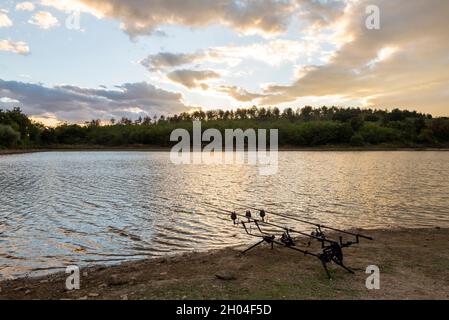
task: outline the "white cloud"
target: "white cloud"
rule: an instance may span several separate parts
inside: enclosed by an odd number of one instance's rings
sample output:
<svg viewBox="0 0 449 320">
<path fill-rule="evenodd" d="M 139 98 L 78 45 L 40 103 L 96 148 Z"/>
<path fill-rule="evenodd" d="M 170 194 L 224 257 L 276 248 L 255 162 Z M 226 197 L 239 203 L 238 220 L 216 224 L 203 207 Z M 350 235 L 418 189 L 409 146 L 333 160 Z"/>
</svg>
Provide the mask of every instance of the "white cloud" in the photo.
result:
<svg viewBox="0 0 449 320">
<path fill-rule="evenodd" d="M 71 13 L 75 12 L 86 13 L 90 14 L 98 18 L 102 18 L 103 14 L 99 11 L 85 4 L 78 0 L 39 0 L 39 4 L 43 6 L 50 7 L 65 13 Z"/>
<path fill-rule="evenodd" d="M 31 52 L 28 46 L 25 42 L 21 41 L 17 42 L 14 42 L 10 40 L 0 40 L 0 51 L 6 51 L 16 53 L 22 55 L 27 55 Z"/>
<path fill-rule="evenodd" d="M 285 31 L 292 12 L 297 6 L 294 2 L 286 0 L 249 0 L 245 1 L 237 0 L 162 0 L 133 1 L 125 0 L 79 0 L 85 5 L 96 11 L 101 12 L 104 16 L 121 20 L 123 30 L 133 37 L 139 35 L 152 34 L 160 25 L 181 25 L 193 27 L 201 27 L 216 24 L 226 25 L 242 33 L 276 34 Z"/>
<path fill-rule="evenodd" d="M 15 9 L 18 11 L 34 11 L 35 9 L 35 5 L 31 2 L 25 1 L 27 2 L 21 2 L 16 4 Z"/>
<path fill-rule="evenodd" d="M 240 63 L 244 59 L 251 59 L 266 63 L 272 66 L 278 66 L 284 63 L 294 62 L 299 59 L 303 59 L 314 53 L 319 54 L 319 46 L 315 43 L 309 43 L 299 40 L 278 39 L 260 43 L 256 43 L 244 46 L 233 46 L 215 47 L 210 50 L 211 55 L 220 57 L 221 60 L 225 60 L 231 65 Z"/>
<path fill-rule="evenodd" d="M 11 27 L 13 24 L 11 20 L 8 16 L 6 11 L 4 10 L 0 10 L 0 28 L 3 27 Z"/>
<path fill-rule="evenodd" d="M 19 103 L 19 101 L 14 99 L 11 99 L 7 97 L 4 97 L 0 98 L 0 103 L 8 104 L 12 104 L 10 103 L 14 104 Z"/>
<path fill-rule="evenodd" d="M 28 22 L 31 24 L 38 26 L 39 28 L 47 30 L 48 29 L 55 27 L 59 25 L 59 22 L 57 18 L 53 16 L 50 12 L 42 11 L 38 11 L 40 12 L 35 13 L 32 17 Z"/>
</svg>

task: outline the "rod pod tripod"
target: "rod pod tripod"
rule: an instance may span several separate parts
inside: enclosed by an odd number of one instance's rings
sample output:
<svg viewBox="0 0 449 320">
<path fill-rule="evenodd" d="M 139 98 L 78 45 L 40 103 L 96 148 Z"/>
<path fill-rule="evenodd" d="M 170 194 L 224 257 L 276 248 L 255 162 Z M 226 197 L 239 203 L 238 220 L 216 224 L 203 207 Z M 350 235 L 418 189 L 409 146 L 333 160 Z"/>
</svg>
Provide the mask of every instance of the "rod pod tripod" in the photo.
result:
<svg viewBox="0 0 449 320">
<path fill-rule="evenodd" d="M 244 216 L 250 220 L 248 222 L 241 221 L 242 226 L 247 234 L 254 237 L 262 239 L 241 252 L 243 255 L 255 248 L 265 243 L 269 244 L 272 250 L 275 244 L 301 253 L 305 255 L 314 256 L 320 260 L 328 278 L 332 279 L 328 268 L 328 264 L 333 262 L 348 272 L 354 275 L 354 271 L 344 265 L 343 260 L 344 255 L 342 249 L 351 245 L 351 244 L 333 241 L 329 244 L 325 246 L 325 238 L 322 232 L 320 240 L 322 244 L 322 252 L 318 254 L 313 253 L 307 250 L 304 250 L 296 247 L 296 243 L 290 235 L 288 230 L 285 231 L 280 238 L 280 241 L 276 240 L 276 236 L 268 234 L 261 229 L 258 220 L 252 220 L 246 215 Z M 248 230 L 247 224 L 254 224 L 260 234 L 254 234 Z"/>
</svg>

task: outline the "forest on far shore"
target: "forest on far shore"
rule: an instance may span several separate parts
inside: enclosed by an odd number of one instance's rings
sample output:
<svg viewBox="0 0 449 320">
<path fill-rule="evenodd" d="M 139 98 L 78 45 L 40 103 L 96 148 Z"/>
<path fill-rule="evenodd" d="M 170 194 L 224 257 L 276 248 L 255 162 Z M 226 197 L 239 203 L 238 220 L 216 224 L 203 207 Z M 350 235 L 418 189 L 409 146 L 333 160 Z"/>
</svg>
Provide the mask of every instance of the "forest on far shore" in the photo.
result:
<svg viewBox="0 0 449 320">
<path fill-rule="evenodd" d="M 250 108 L 242 108 L 235 110 L 216 110 L 187 112 L 171 116 L 148 117 L 133 119 L 124 118 L 108 120 L 106 125 L 99 120 L 92 120 L 82 125 L 65 123 L 56 127 L 46 127 L 39 123 L 34 122 L 18 108 L 7 110 L 0 110 L 0 149 L 54 148 L 69 147 L 118 147 L 141 146 L 169 147 L 177 142 L 170 142 L 170 133 L 177 128 L 183 128 L 192 131 L 192 120 L 202 120 L 202 131 L 213 127 L 224 133 L 224 129 L 279 129 L 279 145 L 291 147 L 315 147 L 324 146 L 361 147 L 380 146 L 403 147 L 449 147 L 449 118 L 434 118 L 430 115 L 412 111 L 395 109 L 391 111 L 375 109 L 329 107 L 314 108 L 306 107 L 295 110 L 289 108 L 281 110 L 277 108 L 258 108 L 254 106 Z"/>
</svg>

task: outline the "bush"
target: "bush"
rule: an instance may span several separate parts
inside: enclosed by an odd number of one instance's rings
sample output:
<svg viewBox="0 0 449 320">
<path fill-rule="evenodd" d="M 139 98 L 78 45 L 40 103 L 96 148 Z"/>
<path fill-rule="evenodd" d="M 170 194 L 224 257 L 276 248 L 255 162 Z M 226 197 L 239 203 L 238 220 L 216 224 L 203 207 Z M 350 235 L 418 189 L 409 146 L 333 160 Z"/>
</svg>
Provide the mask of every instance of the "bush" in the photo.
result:
<svg viewBox="0 0 449 320">
<path fill-rule="evenodd" d="M 16 131 L 10 126 L 4 125 L 0 125 L 0 144 L 1 146 L 10 147 L 14 146 L 18 141 L 20 138 L 20 134 Z"/>
<path fill-rule="evenodd" d="M 449 119 L 443 118 L 439 118 L 441 119 L 434 119 L 432 122 L 431 128 L 433 132 L 433 134 L 439 141 L 444 142 L 448 142 L 449 140 Z"/>
<path fill-rule="evenodd" d="M 338 122 L 324 121 L 318 121 L 312 122 L 302 123 L 295 128 L 295 144 L 299 145 L 316 146 L 329 144 L 348 143 L 353 133 L 350 125 Z"/>
<path fill-rule="evenodd" d="M 436 140 L 431 129 L 427 129 L 427 128 L 421 131 L 417 138 L 418 142 L 428 144 L 435 144 L 436 142 Z"/>
<path fill-rule="evenodd" d="M 377 144 L 389 142 L 397 142 L 399 139 L 399 130 L 391 128 L 383 127 L 375 123 L 365 123 L 359 132 L 363 138 L 365 142 L 372 144 Z"/>
<path fill-rule="evenodd" d="M 55 132 L 56 138 L 58 143 L 63 144 L 69 145 L 78 144 L 86 144 L 86 128 L 76 125 L 66 125 L 66 124 L 56 128 Z"/>
<path fill-rule="evenodd" d="M 365 142 L 365 141 L 363 137 L 360 133 L 357 133 L 353 135 L 350 141 L 351 145 L 357 147 L 359 147 L 364 146 Z"/>
</svg>

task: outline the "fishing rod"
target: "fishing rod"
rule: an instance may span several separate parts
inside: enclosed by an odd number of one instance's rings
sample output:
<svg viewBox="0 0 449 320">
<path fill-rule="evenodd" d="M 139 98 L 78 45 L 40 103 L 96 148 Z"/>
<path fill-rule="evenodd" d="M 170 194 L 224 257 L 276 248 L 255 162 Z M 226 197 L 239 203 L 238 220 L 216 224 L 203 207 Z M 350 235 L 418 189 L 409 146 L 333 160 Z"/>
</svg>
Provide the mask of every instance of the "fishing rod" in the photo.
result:
<svg viewBox="0 0 449 320">
<path fill-rule="evenodd" d="M 267 223 L 263 221 L 238 214 L 227 210 L 214 208 L 214 210 L 221 210 L 219 211 L 214 211 L 219 214 L 226 214 L 231 213 L 232 217 L 237 217 L 248 218 L 248 222 L 240 221 L 244 228 L 244 229 L 248 235 L 263 239 L 242 252 L 243 254 L 249 251 L 264 242 L 270 243 L 273 250 L 273 244 L 277 244 L 281 246 L 287 247 L 302 253 L 306 255 L 310 255 L 319 258 L 319 255 L 311 252 L 307 250 L 303 250 L 298 248 L 293 247 L 291 244 L 287 245 L 281 238 L 281 241 L 277 241 L 275 235 L 271 235 L 267 233 L 261 229 L 259 223 L 263 223 L 283 229 L 285 229 L 284 227 L 276 225 L 277 224 Z M 257 227 L 257 228 L 261 235 L 256 235 L 248 231 L 246 224 L 248 223 L 254 223 Z M 236 219 L 233 219 L 235 223 Z"/>
<path fill-rule="evenodd" d="M 273 215 L 300 222 L 317 227 L 315 231 L 310 234 L 281 226 L 271 224 L 272 226 L 283 229 L 287 232 L 295 233 L 298 234 L 321 241 L 324 246 L 324 242 L 332 243 L 333 242 L 337 242 L 336 240 L 332 240 L 327 238 L 322 229 L 326 229 L 335 231 L 341 233 L 351 235 L 356 237 L 355 243 L 359 243 L 359 238 L 364 238 L 370 240 L 374 239 L 371 237 L 355 233 L 330 227 L 320 224 L 314 223 L 310 221 L 288 216 L 287 215 L 261 209 L 241 204 L 228 200 L 220 200 L 241 207 L 245 207 L 250 209 L 259 211 L 259 214 L 262 219 L 261 223 L 262 222 L 269 225 L 270 223 L 264 220 L 267 213 L 268 213 Z M 216 209 L 221 210 L 232 214 L 233 212 L 220 207 L 211 205 L 206 203 L 202 204 Z M 354 244 L 354 242 L 350 241 L 344 243 L 341 235 L 338 242 L 343 246 L 348 246 Z M 153 194 L 154 197 L 165 200 L 169 200 L 165 197 L 154 195 Z M 247 218 L 251 213 L 247 211 L 245 217 Z M 190 202 L 194 200 L 189 199 Z"/>
<path fill-rule="evenodd" d="M 354 236 L 358 238 L 363 238 L 369 240 L 373 240 L 373 238 L 369 236 L 363 235 L 358 233 L 354 233 L 349 231 L 339 229 L 320 224 L 290 216 L 285 214 L 265 210 L 241 204 L 228 200 L 221 200 L 223 201 L 240 207 L 244 207 L 261 212 L 272 214 L 272 215 L 281 217 L 299 222 L 306 224 L 312 225 L 316 227 L 321 231 L 321 229 L 326 229 Z"/>
<path fill-rule="evenodd" d="M 209 207 L 216 210 L 221 210 L 219 211 L 225 212 L 231 215 L 231 219 L 235 221 L 234 217 L 240 217 L 246 219 L 248 219 L 248 222 L 253 222 L 257 224 L 263 224 L 274 227 L 279 228 L 289 233 L 294 233 L 302 235 L 307 237 L 312 238 L 321 242 L 324 242 L 333 243 L 337 241 L 327 239 L 324 237 L 319 236 L 303 232 L 290 228 L 279 225 L 271 222 L 267 222 L 267 221 L 254 218 L 248 212 L 244 215 L 236 213 L 235 211 L 231 211 L 217 207 L 216 206 L 205 203 L 203 203 L 204 206 Z"/>
</svg>

